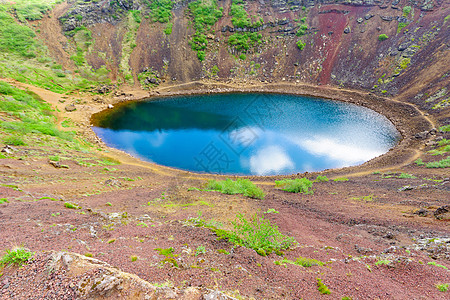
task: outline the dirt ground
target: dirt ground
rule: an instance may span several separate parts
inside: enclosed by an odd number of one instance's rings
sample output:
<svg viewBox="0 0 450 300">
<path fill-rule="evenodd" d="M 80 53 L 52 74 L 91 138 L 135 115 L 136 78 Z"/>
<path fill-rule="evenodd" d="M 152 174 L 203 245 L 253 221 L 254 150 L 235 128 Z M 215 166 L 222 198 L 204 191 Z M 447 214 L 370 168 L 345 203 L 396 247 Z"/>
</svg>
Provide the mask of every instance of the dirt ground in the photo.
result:
<svg viewBox="0 0 450 300">
<path fill-rule="evenodd" d="M 178 288 L 201 287 L 223 291 L 235 297 L 262 299 L 340 299 L 345 296 L 355 299 L 448 299 L 448 293 L 437 290 L 436 284 L 449 283 L 450 254 L 449 169 L 429 169 L 412 163 L 420 157 L 425 162 L 437 159 L 425 152 L 433 148 L 429 142 L 439 136 L 450 138 L 439 132 L 425 139 L 416 139 L 414 134 L 436 128 L 437 120 L 412 105 L 359 92 L 321 87 L 276 84 L 247 86 L 244 90 L 239 82 L 220 83 L 206 82 L 163 87 L 151 92 L 128 90 L 118 97 L 110 96 L 94 102 L 91 96 L 78 95 L 61 102 L 61 95 L 15 82 L 10 82 L 21 88 L 28 88 L 57 108 L 58 123 L 66 117 L 71 118 L 78 133 L 96 144 L 98 150 L 87 153 L 68 151 L 60 156 L 66 168 L 54 168 L 46 158 L 38 158 L 33 154 L 41 151 L 57 154 L 53 148 L 16 147 L 14 155 L 20 159 L 0 159 L 0 198 L 6 198 L 10 202 L 0 204 L 0 249 L 23 246 L 40 254 L 51 250 L 74 252 L 99 259 L 154 284 Z M 267 193 L 263 201 L 236 195 L 229 195 L 192 189 L 203 187 L 207 179 L 218 177 L 181 171 L 141 161 L 117 150 L 106 147 L 93 133 L 89 125 L 92 115 L 106 109 L 108 104 L 117 107 L 130 100 L 154 96 L 210 92 L 228 92 L 232 91 L 254 91 L 296 93 L 348 101 L 371 108 L 385 115 L 397 126 L 403 137 L 399 145 L 388 153 L 357 167 L 294 175 L 315 179 L 319 173 L 331 179 L 347 177 L 349 181 L 333 181 L 314 183 L 314 193 L 310 195 L 288 193 L 274 188 L 275 177 L 249 177 Z M 199 218 L 230 228 L 230 223 L 239 212 L 249 217 L 256 212 L 262 214 L 283 232 L 295 238 L 299 246 L 284 253 L 284 258 L 293 261 L 299 257 L 312 258 L 326 263 L 308 268 L 295 265 L 276 265 L 283 257 L 273 253 L 267 256 L 258 255 L 255 251 L 220 240 L 210 229 L 193 226 L 192 220 Z M 23 290 L 32 287 L 35 291 L 34 298 L 44 298 L 51 288 L 42 286 L 25 266 L 21 269 L 5 268 L 0 279 L 0 299 L 28 299 Z M 117 165 L 79 164 L 81 156 L 85 162 L 107 157 L 121 162 Z M 155 248 L 165 249 L 173 247 L 178 267 L 166 260 Z M 317 277 L 331 290 L 331 295 L 321 295 L 317 288 Z M 75 112 L 65 112 L 64 107 L 76 98 L 81 100 Z M 45 280 L 65 286 L 63 273 Z M 78 205 L 80 209 L 65 208 L 66 201 Z M 401 173 L 413 174 L 415 178 L 398 178 Z M 63 299 L 62 292 L 46 299 Z M 74 296 L 66 291 L 67 300 Z M 279 213 L 266 213 L 271 208 Z M 26 277 L 26 287 L 20 279 Z"/>
</svg>

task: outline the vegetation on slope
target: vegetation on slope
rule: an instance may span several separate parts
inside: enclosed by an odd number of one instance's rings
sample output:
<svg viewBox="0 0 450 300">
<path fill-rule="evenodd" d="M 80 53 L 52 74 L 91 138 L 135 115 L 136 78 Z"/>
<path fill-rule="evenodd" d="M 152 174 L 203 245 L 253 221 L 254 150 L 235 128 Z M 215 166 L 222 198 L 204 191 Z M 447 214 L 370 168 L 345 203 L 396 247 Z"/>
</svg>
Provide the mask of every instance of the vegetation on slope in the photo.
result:
<svg viewBox="0 0 450 300">
<path fill-rule="evenodd" d="M 36 33 L 27 22 L 19 23 L 13 16 L 15 13 L 21 19 L 39 19 L 56 1 L 44 1 L 43 6 L 36 5 L 37 1 L 31 1 L 24 0 L 20 1 L 16 1 L 15 4 L 0 4 L 0 77 L 11 78 L 56 92 L 63 93 L 77 89 L 86 90 L 92 88 L 96 83 L 79 75 L 63 70 L 62 66 L 49 57 L 48 50 L 36 37 Z M 77 51 L 73 57 L 76 64 L 84 65 L 83 48 L 77 48 Z M 99 76 L 91 76 L 96 73 L 90 69 L 82 72 L 95 81 L 101 81 L 105 76 L 101 69 Z M 42 7 L 39 11 L 40 15 L 35 11 L 35 7 Z"/>
<path fill-rule="evenodd" d="M 210 0 L 206 1 L 200 0 L 192 2 L 188 5 L 189 10 L 191 14 L 194 25 L 195 33 L 189 43 L 192 49 L 197 52 L 198 60 L 203 61 L 205 57 L 205 51 L 207 47 L 208 43 L 207 34 L 212 32 L 212 27 L 223 15 L 223 9 L 221 6 L 220 10 L 217 6 L 217 0 Z"/>
<path fill-rule="evenodd" d="M 58 148 L 63 147 L 78 149 L 83 149 L 84 145 L 75 138 L 75 132 L 59 130 L 55 124 L 55 119 L 50 105 L 31 92 L 27 92 L 0 81 L 0 111 L 4 112 L 4 117 L 0 122 L 0 139 L 6 144 L 19 146 L 28 144 L 36 146 L 47 146 L 52 145 Z"/>
</svg>

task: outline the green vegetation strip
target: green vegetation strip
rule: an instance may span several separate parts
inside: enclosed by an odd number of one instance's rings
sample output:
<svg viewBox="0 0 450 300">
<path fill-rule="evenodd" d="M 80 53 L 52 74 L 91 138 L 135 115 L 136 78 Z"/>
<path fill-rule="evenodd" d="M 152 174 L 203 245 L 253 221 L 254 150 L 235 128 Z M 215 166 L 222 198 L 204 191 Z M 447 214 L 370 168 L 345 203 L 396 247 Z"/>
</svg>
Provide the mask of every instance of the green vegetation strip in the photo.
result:
<svg viewBox="0 0 450 300">
<path fill-rule="evenodd" d="M 207 189 L 210 190 L 218 191 L 225 194 L 241 194 L 247 197 L 258 199 L 264 199 L 265 194 L 262 189 L 258 187 L 248 179 L 238 179 L 234 181 L 230 179 L 224 180 L 210 180 L 207 185 Z"/>
<path fill-rule="evenodd" d="M 223 15 L 223 8 L 218 9 L 216 0 L 208 1 L 196 0 L 198 1 L 191 2 L 188 6 L 194 25 L 195 33 L 189 43 L 192 49 L 197 52 L 198 60 L 203 61 L 206 55 L 205 51 L 207 47 L 208 43 L 207 34 L 213 32 L 212 27 Z"/>
</svg>

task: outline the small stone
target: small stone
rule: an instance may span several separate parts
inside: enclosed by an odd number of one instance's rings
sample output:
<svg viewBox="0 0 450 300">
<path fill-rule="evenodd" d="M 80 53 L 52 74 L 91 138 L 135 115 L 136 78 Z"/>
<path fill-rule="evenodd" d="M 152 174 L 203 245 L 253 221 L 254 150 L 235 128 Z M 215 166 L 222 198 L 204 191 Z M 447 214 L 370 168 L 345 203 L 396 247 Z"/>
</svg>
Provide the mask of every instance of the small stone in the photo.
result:
<svg viewBox="0 0 450 300">
<path fill-rule="evenodd" d="M 108 104 L 108 109 L 112 109 L 114 106 L 112 104 Z"/>
<path fill-rule="evenodd" d="M 67 112 L 71 112 L 76 110 L 76 108 L 74 104 L 70 104 L 66 106 L 65 109 Z"/>
<path fill-rule="evenodd" d="M 412 213 L 415 214 L 416 214 L 421 217 L 426 217 L 428 215 L 429 211 L 423 208 L 420 209 Z"/>
<path fill-rule="evenodd" d="M 433 212 L 435 213 L 433 213 L 436 218 L 438 218 L 438 216 L 446 213 L 450 212 L 450 205 L 445 205 L 440 207 Z"/>
</svg>

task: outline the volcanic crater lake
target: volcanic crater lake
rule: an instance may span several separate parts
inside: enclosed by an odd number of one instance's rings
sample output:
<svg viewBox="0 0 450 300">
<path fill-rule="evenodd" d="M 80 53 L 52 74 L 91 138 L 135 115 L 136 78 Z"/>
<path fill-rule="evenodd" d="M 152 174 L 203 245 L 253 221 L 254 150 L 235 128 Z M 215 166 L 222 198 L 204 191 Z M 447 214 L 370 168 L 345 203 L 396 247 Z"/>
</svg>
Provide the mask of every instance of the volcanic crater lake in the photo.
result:
<svg viewBox="0 0 450 300">
<path fill-rule="evenodd" d="M 347 103 L 301 96 L 273 94 L 216 94 L 152 99 L 151 101 L 133 102 L 111 110 L 105 115 L 95 121 L 94 131 L 107 145 L 124 151 L 143 160 L 184 170 L 205 173 L 251 175 L 277 175 L 358 165 L 389 151 L 399 140 L 401 136 L 391 122 L 385 117 L 367 108 Z"/>
</svg>

